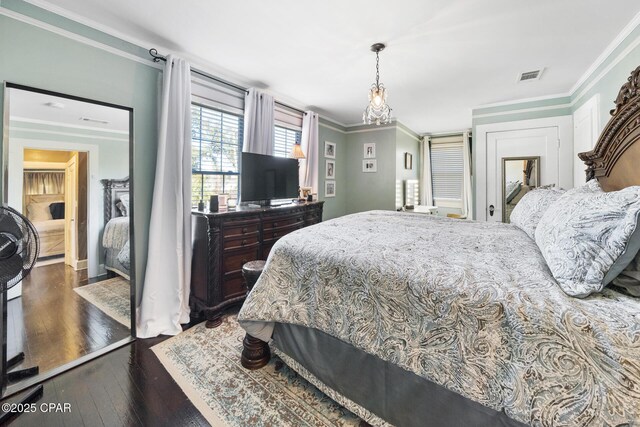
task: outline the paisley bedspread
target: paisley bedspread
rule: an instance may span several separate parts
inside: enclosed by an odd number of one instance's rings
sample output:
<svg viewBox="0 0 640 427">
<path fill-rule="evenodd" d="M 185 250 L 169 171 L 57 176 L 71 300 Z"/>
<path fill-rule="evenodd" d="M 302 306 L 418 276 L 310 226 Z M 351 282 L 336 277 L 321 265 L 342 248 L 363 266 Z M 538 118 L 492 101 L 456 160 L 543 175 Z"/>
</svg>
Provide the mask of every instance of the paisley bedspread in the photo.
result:
<svg viewBox="0 0 640 427">
<path fill-rule="evenodd" d="M 570 298 L 557 286 L 535 242 L 513 225 L 459 220 L 415 214 L 374 211 L 340 217 L 287 235 L 274 246 L 264 271 L 238 316 L 242 326 L 254 335 L 269 339 L 274 322 L 298 324 L 322 331 L 495 410 L 504 410 L 511 418 L 531 425 L 640 425 L 640 301 L 609 289 L 585 299 Z"/>
</svg>

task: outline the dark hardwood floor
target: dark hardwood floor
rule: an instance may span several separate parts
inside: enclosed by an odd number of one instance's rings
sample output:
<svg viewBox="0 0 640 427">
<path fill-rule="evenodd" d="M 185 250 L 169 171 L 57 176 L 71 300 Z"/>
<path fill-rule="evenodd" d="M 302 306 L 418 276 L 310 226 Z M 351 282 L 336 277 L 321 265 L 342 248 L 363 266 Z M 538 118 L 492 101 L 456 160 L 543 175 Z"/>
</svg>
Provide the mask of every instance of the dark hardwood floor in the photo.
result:
<svg viewBox="0 0 640 427">
<path fill-rule="evenodd" d="M 45 381 L 43 397 L 35 404 L 38 409 L 43 404 L 57 403 L 70 405 L 69 412 L 44 412 L 39 409 L 33 413 L 23 413 L 9 422 L 11 426 L 197 426 L 209 425 L 160 363 L 149 348 L 169 337 L 162 337 L 134 342 Z M 78 273 L 60 263 L 35 268 L 23 284 L 23 296 L 8 302 L 8 355 L 24 350 L 26 358 L 21 367 L 39 365 L 42 373 L 129 336 L 129 329 L 110 318 L 77 294 L 73 289 L 99 280 L 88 280 L 84 272 Z M 28 390 L 5 399 L 2 403 L 17 402 Z"/>
<path fill-rule="evenodd" d="M 41 373 L 62 365 L 130 336 L 130 330 L 107 315 L 76 293 L 73 289 L 99 280 L 88 280 L 86 270 L 77 272 L 62 263 L 58 263 L 34 268 L 29 276 L 23 281 L 22 296 L 8 302 L 7 354 L 11 357 L 22 350 L 25 354 L 25 361 L 17 367 L 39 366 Z"/>
<path fill-rule="evenodd" d="M 49 380 L 44 383 L 44 395 L 36 404 L 38 408 L 44 403 L 70 403 L 70 411 L 65 413 L 45 413 L 39 410 L 34 413 L 24 413 L 10 422 L 10 426 L 171 426 L 205 426 L 209 425 L 166 371 L 153 353 L 149 348 L 169 337 L 140 340 L 100 357 Z M 7 401 L 16 401 L 17 395 Z"/>
</svg>

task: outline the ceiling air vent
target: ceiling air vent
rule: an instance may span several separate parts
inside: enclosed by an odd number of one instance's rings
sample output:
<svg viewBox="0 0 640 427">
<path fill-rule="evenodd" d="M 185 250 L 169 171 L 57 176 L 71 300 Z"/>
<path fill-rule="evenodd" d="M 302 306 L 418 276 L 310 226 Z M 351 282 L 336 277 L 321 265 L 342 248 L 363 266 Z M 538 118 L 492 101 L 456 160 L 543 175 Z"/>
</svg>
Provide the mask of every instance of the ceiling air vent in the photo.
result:
<svg viewBox="0 0 640 427">
<path fill-rule="evenodd" d="M 542 74 L 545 68 L 541 68 L 541 69 L 523 72 L 519 74 L 518 78 L 518 82 L 524 82 L 540 80 Z"/>
</svg>

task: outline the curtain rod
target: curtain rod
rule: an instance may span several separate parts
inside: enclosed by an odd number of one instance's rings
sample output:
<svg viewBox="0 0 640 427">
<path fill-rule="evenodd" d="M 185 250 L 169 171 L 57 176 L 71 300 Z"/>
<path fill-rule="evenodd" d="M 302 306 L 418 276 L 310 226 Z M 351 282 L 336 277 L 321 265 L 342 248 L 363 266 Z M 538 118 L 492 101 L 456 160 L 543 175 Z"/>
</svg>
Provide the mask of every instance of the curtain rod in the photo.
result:
<svg viewBox="0 0 640 427">
<path fill-rule="evenodd" d="M 207 73 L 196 69 L 191 67 L 191 72 L 206 78 L 243 92 L 248 93 L 248 88 L 243 87 L 222 79 L 218 78 Z M 159 54 L 156 48 L 149 49 L 149 53 L 152 57 L 154 62 L 166 61 L 168 59 L 166 57 Z M 300 113 L 305 115 L 308 114 L 304 111 L 278 101 L 274 102 L 279 105 Z"/>
</svg>

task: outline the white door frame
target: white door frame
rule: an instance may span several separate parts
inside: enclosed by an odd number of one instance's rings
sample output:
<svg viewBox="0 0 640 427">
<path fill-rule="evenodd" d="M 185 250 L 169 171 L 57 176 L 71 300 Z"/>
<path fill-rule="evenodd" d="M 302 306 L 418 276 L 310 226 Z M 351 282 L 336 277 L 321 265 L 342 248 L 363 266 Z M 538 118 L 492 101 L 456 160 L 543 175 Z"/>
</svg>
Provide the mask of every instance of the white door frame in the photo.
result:
<svg viewBox="0 0 640 427">
<path fill-rule="evenodd" d="M 600 95 L 596 94 L 588 100 L 573 113 L 574 133 L 574 141 L 573 139 L 574 148 L 573 152 L 574 158 L 574 180 L 573 187 L 583 184 L 586 180 L 586 175 L 583 171 L 587 168 L 577 156 L 579 152 L 587 151 L 594 148 L 599 136 L 601 132 L 600 123 Z M 583 123 L 585 119 L 590 120 L 586 123 L 589 125 L 590 141 L 578 141 L 578 127 Z M 580 170 L 577 166 L 582 163 Z"/>
<path fill-rule="evenodd" d="M 65 264 L 70 266 L 77 270 L 77 247 L 78 243 L 77 236 L 77 218 L 78 214 L 77 209 L 78 188 L 77 181 L 78 172 L 77 151 L 66 164 L 65 171 Z"/>
<path fill-rule="evenodd" d="M 475 205 L 475 219 L 481 221 L 486 221 L 487 215 L 487 134 L 492 132 L 513 131 L 528 129 L 552 127 L 558 127 L 558 133 L 560 141 L 559 152 L 559 180 L 558 185 L 564 188 L 571 188 L 573 184 L 573 125 L 572 115 L 565 115 L 547 118 L 495 123 L 476 126 L 474 138 L 476 140 L 475 189 L 476 200 Z"/>
<path fill-rule="evenodd" d="M 19 138 L 11 138 L 9 146 L 8 161 L 7 188 L 13 189 L 7 193 L 9 206 L 15 206 L 21 209 L 23 197 L 23 179 L 24 149 L 31 149 L 88 152 L 88 157 L 87 161 L 88 165 L 89 195 L 87 199 L 87 223 L 88 245 L 87 252 L 88 260 L 88 277 L 97 277 L 99 273 L 99 236 L 103 215 L 100 208 L 101 204 L 101 185 L 99 181 L 99 149 L 98 145 L 56 141 Z"/>
</svg>

